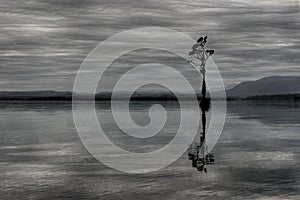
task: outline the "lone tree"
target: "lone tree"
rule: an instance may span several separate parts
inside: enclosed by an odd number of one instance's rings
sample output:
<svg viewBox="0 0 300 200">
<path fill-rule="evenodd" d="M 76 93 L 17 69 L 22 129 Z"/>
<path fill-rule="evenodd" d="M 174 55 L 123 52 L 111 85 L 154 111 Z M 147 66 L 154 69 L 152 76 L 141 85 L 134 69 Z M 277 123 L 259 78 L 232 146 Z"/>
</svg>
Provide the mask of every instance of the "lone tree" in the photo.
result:
<svg viewBox="0 0 300 200">
<path fill-rule="evenodd" d="M 200 136 L 200 143 L 195 145 L 196 146 L 191 145 L 189 152 L 189 159 L 193 161 L 193 167 L 196 167 L 199 171 L 203 171 L 207 172 L 207 169 L 205 168 L 205 164 L 213 164 L 214 160 L 213 155 L 207 153 L 207 146 L 205 145 L 206 127 L 206 113 L 209 109 L 210 105 L 210 100 L 206 96 L 206 90 L 207 92 L 206 83 L 206 63 L 209 57 L 213 55 L 215 51 L 213 50 L 208 50 L 204 47 L 207 43 L 207 36 L 201 37 L 197 40 L 197 43 L 192 46 L 192 50 L 189 53 L 190 58 L 187 62 L 193 65 L 198 71 L 202 76 L 202 81 L 201 100 L 200 105 L 202 113 L 202 133 Z"/>
</svg>

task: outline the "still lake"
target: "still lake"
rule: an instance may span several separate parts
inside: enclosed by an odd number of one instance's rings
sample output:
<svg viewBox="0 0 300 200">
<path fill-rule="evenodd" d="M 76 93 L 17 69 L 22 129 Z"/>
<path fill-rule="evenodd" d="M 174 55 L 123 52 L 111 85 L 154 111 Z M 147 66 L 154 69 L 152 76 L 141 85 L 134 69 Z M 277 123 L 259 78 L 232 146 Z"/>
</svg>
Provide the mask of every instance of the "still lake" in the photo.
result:
<svg viewBox="0 0 300 200">
<path fill-rule="evenodd" d="M 71 104 L 52 102 L 0 102 L 0 199 L 124 199 L 128 200 L 135 199 L 226 199 L 300 199 L 300 102 L 259 102 L 233 101 L 227 103 L 227 115 L 225 124 L 222 134 L 212 152 L 216 161 L 215 165 L 208 166 L 208 174 L 193 169 L 186 153 L 171 165 L 161 170 L 145 174 L 128 174 L 116 171 L 102 164 L 90 155 L 81 142 L 74 126 Z M 159 135 L 145 141 L 122 136 L 122 132 L 118 129 L 111 115 L 108 103 L 102 102 L 96 105 L 99 120 L 113 142 L 124 149 L 137 152 L 148 152 L 160 148 L 170 141 L 176 132 L 180 115 L 180 108 L 176 102 L 162 102 L 169 115 L 166 125 Z M 151 102 L 136 102 L 131 104 L 132 116 L 136 123 L 142 125 L 149 123 L 147 112 Z"/>
</svg>

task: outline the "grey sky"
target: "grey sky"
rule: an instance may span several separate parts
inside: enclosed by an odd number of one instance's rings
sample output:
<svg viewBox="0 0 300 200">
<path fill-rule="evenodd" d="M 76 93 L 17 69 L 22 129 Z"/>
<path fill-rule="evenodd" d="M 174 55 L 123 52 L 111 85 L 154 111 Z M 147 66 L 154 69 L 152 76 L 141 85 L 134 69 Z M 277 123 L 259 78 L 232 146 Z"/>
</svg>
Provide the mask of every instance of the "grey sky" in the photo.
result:
<svg viewBox="0 0 300 200">
<path fill-rule="evenodd" d="M 87 0 L 83 1 L 77 0 L 50 0 L 46 1 L 40 0 L 17 1 L 13 0 L 0 0 L 0 90 L 42 90 L 46 89 L 61 90 L 72 90 L 75 74 L 86 55 L 101 41 L 114 34 L 127 29 L 149 26 L 160 26 L 170 28 L 187 34 L 195 39 L 201 34 L 209 36 L 209 47 L 215 49 L 216 53 L 213 58 L 221 71 L 226 85 L 246 80 L 252 80 L 272 75 L 300 75 L 299 61 L 300 39 L 299 11 L 298 0 L 220 0 L 167 0 L 163 1 L 153 0 Z M 171 66 L 176 65 L 177 61 L 153 52 L 153 57 L 160 57 Z M 117 77 L 121 71 L 112 69 L 107 76 Z M 126 65 L 126 59 L 120 59 L 118 68 Z M 144 61 L 140 56 L 139 61 Z"/>
</svg>

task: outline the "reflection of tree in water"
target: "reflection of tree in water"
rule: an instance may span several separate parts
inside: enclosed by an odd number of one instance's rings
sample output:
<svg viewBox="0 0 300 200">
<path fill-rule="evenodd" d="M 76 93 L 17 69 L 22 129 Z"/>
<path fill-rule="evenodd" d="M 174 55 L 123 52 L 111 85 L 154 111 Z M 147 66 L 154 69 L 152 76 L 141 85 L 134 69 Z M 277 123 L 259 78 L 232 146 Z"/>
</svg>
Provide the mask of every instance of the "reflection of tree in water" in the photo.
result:
<svg viewBox="0 0 300 200">
<path fill-rule="evenodd" d="M 214 50 L 205 50 L 205 46 L 207 42 L 207 36 L 201 37 L 197 40 L 197 43 L 193 45 L 192 50 L 188 55 L 192 58 L 188 62 L 190 63 L 199 71 L 203 78 L 202 83 L 201 99 L 200 106 L 202 113 L 202 132 L 200 135 L 199 141 L 194 142 L 189 146 L 188 152 L 189 160 L 192 160 L 192 166 L 198 169 L 198 171 L 202 171 L 207 172 L 205 165 L 214 164 L 214 157 L 212 153 L 208 153 L 208 148 L 206 144 L 206 112 L 208 112 L 210 107 L 210 99 L 206 97 L 206 70 L 205 68 L 206 62 L 210 56 L 214 54 Z"/>
</svg>

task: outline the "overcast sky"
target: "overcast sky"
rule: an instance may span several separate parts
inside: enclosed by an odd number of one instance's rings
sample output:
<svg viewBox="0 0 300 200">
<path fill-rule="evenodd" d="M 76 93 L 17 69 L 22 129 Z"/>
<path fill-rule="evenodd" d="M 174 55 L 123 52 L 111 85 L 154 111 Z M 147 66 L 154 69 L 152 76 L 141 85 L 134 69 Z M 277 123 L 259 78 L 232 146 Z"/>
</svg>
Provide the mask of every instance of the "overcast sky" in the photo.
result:
<svg viewBox="0 0 300 200">
<path fill-rule="evenodd" d="M 1 0 L 0 13 L 0 90 L 72 90 L 74 78 L 81 63 L 88 53 L 100 42 L 117 33 L 128 29 L 149 26 L 160 26 L 173 29 L 185 33 L 196 40 L 200 34 L 209 36 L 209 47 L 215 49 L 214 61 L 220 69 L 226 85 L 247 80 L 253 80 L 272 75 L 300 75 L 299 60 L 300 40 L 299 9 L 298 0 L 175 0 L 46 0 L 29 0 L 25 1 Z M 134 62 L 122 58 L 117 67 L 127 66 Z M 178 64 L 176 59 L 168 60 L 166 55 L 163 59 L 170 66 Z M 120 71 L 114 69 L 107 75 L 114 78 L 119 76 Z M 153 52 L 153 58 L 159 58 L 158 52 Z M 133 59 L 143 61 L 143 57 Z"/>
</svg>

